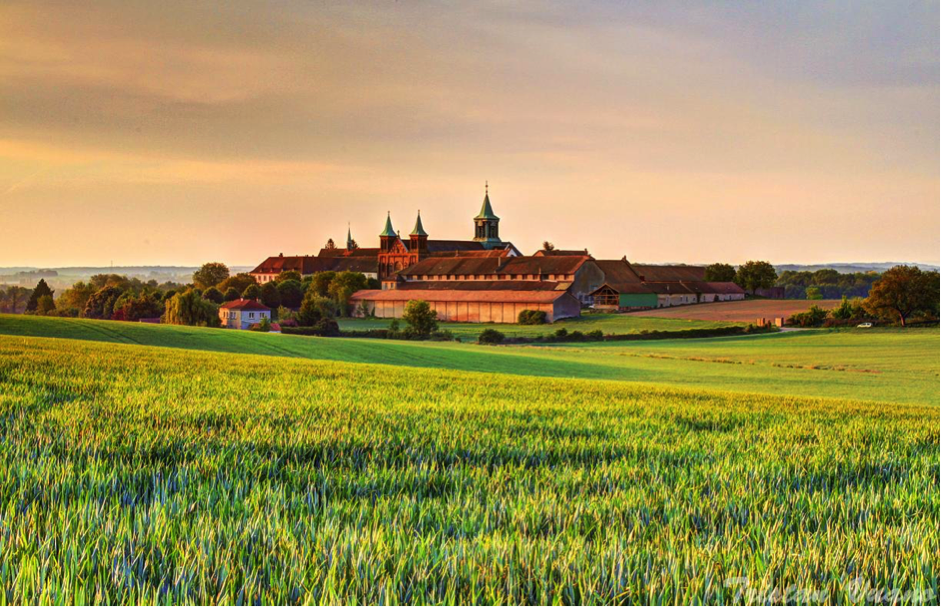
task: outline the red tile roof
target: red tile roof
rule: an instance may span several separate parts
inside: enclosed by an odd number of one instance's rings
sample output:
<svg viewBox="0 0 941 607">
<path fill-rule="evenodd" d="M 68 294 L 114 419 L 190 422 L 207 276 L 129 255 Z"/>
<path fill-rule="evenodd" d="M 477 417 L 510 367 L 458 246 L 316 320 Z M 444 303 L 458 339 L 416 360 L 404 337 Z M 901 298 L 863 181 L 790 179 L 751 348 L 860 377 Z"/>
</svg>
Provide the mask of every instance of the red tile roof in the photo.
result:
<svg viewBox="0 0 941 607">
<path fill-rule="evenodd" d="M 644 286 L 652 292 L 659 294 L 675 295 L 680 295 L 695 294 L 695 291 L 681 282 L 644 282 Z"/>
<path fill-rule="evenodd" d="M 683 284 L 698 292 L 709 294 L 744 294 L 745 292 L 742 288 L 733 282 L 716 282 L 695 281 L 691 282 L 684 282 Z"/>
<path fill-rule="evenodd" d="M 571 286 L 571 282 L 524 280 L 475 280 L 461 281 L 442 280 L 438 281 L 410 281 L 399 283 L 398 290 L 506 290 L 531 291 L 565 291 Z"/>
<path fill-rule="evenodd" d="M 268 307 L 255 300 L 241 298 L 223 304 L 219 307 L 222 309 L 254 311 L 271 311 Z"/>
<path fill-rule="evenodd" d="M 637 283 L 641 282 L 640 278 L 627 261 L 623 259 L 619 260 L 597 260 L 595 262 L 605 275 L 605 281 L 611 284 L 624 284 L 633 282 Z"/>
<path fill-rule="evenodd" d="M 363 300 L 376 301 L 400 301 L 421 300 L 439 302 L 464 302 L 551 303 L 563 297 L 573 297 L 565 291 L 516 291 L 494 290 L 404 290 L 395 289 L 391 290 L 365 290 L 354 293 L 350 300 L 359 301 Z"/>
<path fill-rule="evenodd" d="M 643 283 L 639 282 L 627 282 L 623 283 L 607 282 L 591 293 L 593 295 L 602 289 L 606 287 L 613 289 L 616 292 L 620 294 L 651 294 L 655 292 Z"/>
<path fill-rule="evenodd" d="M 562 250 L 556 249 L 549 251 L 543 249 L 535 252 L 532 256 L 537 257 L 564 256 L 578 256 L 589 255 L 587 248 L 583 250 Z"/>
<path fill-rule="evenodd" d="M 347 256 L 331 255 L 326 257 L 306 256 L 284 256 L 270 257 L 249 273 L 252 274 L 277 274 L 284 271 L 299 271 L 303 276 L 326 271 L 350 271 L 366 273 L 378 273 L 378 261 L 376 257 L 365 256 Z"/>
<path fill-rule="evenodd" d="M 631 268 L 643 281 L 650 282 L 698 281 L 705 281 L 705 268 L 698 266 L 664 265 L 654 265 L 630 264 Z"/>
<path fill-rule="evenodd" d="M 574 256 L 542 257 L 430 257 L 399 272 L 400 276 L 463 275 L 558 275 L 573 274 L 586 262 L 592 259 L 586 255 Z"/>
<path fill-rule="evenodd" d="M 380 251 L 380 248 L 359 248 L 351 250 L 348 250 L 344 248 L 336 248 L 332 249 L 322 248 L 318 254 L 318 257 L 377 257 Z"/>
<path fill-rule="evenodd" d="M 427 248 L 429 252 L 458 251 L 477 251 L 486 250 L 482 242 L 474 241 L 443 240 L 427 240 Z"/>
</svg>

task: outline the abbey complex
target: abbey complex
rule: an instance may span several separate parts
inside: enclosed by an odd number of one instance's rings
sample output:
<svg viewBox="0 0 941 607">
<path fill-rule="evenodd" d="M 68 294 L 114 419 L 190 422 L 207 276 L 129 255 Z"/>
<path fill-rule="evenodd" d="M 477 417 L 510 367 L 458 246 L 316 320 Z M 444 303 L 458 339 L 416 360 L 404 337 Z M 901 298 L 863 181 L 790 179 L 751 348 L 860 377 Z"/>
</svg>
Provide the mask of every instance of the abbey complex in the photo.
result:
<svg viewBox="0 0 941 607">
<path fill-rule="evenodd" d="M 452 321 L 514 323 L 522 310 L 544 310 L 549 321 L 579 316 L 583 308 L 625 311 L 745 298 L 743 289 L 732 283 L 706 281 L 704 267 L 631 264 L 627 259 L 597 260 L 585 250 L 541 250 L 527 256 L 500 236 L 500 218 L 495 214 L 487 190 L 480 211 L 474 218 L 472 240 L 432 240 L 424 227 L 419 212 L 407 239 L 393 228 L 391 216 L 387 217 L 376 248 L 359 248 L 348 231 L 345 249 L 329 244 L 315 256 L 271 256 L 250 272 L 260 284 L 274 280 L 281 272 L 294 270 L 305 276 L 326 271 L 354 271 L 379 280 L 381 288 L 356 292 L 351 300 L 357 313 L 374 315 L 381 318 L 400 317 L 408 300 L 426 300 L 437 312 L 439 320 Z"/>
</svg>

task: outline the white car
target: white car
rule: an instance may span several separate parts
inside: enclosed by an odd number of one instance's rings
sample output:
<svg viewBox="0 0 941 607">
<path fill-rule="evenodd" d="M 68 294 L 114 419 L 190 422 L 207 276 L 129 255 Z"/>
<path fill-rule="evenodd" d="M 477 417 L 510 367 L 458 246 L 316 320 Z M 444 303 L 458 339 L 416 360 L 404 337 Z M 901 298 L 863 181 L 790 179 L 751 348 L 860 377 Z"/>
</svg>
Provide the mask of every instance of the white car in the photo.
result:
<svg viewBox="0 0 941 607">
<path fill-rule="evenodd" d="M 870 328 L 874 325 L 870 322 L 865 322 L 857 325 L 857 328 Z"/>
</svg>

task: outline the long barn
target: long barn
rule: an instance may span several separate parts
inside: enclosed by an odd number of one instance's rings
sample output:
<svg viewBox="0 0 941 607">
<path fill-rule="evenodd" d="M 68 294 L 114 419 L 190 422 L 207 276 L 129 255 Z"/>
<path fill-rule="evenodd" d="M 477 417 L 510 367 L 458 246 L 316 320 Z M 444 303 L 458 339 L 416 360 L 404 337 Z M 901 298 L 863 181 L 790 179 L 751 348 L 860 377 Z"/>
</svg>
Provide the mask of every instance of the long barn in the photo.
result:
<svg viewBox="0 0 941 607">
<path fill-rule="evenodd" d="M 546 312 L 548 322 L 580 315 L 580 302 L 565 290 L 487 290 L 396 289 L 392 290 L 366 290 L 355 293 L 351 299 L 356 315 L 363 316 L 364 312 L 379 318 L 401 318 L 404 313 L 406 303 L 411 300 L 422 300 L 428 302 L 432 310 L 436 310 L 438 320 L 451 322 L 516 323 L 520 312 L 524 310 L 538 310 Z"/>
</svg>

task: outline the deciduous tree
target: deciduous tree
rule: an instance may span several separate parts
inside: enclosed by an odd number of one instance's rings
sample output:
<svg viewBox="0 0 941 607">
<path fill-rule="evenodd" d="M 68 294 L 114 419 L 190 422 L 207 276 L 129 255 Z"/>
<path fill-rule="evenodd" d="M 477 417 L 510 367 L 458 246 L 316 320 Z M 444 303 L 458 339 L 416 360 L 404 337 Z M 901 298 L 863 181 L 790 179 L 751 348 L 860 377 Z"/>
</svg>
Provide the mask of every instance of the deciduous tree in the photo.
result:
<svg viewBox="0 0 941 607">
<path fill-rule="evenodd" d="M 724 263 L 715 263 L 705 267 L 705 280 L 711 282 L 734 282 L 736 275 L 736 270 L 732 265 Z"/>
<path fill-rule="evenodd" d="M 431 309 L 427 301 L 420 300 L 412 300 L 407 302 L 402 319 L 407 323 L 406 334 L 410 337 L 424 339 L 428 337 L 438 328 L 437 317 L 437 312 Z"/>
<path fill-rule="evenodd" d="M 281 304 L 281 297 L 276 284 L 273 282 L 267 282 L 261 287 L 260 302 L 275 311 Z"/>
<path fill-rule="evenodd" d="M 218 305 L 204 299 L 193 290 L 189 290 L 183 293 L 176 294 L 166 305 L 166 310 L 163 317 L 163 321 L 168 324 L 219 327 Z"/>
<path fill-rule="evenodd" d="M 202 294 L 203 299 L 208 300 L 216 304 L 221 304 L 225 301 L 225 297 L 222 291 L 215 287 L 208 287 Z"/>
<path fill-rule="evenodd" d="M 231 276 L 228 267 L 224 264 L 220 262 L 210 262 L 205 264 L 193 274 L 193 282 L 196 287 L 203 289 L 207 289 L 218 285 Z"/>
<path fill-rule="evenodd" d="M 897 318 L 903 328 L 911 314 L 922 313 L 938 314 L 939 298 L 939 272 L 926 272 L 917 267 L 902 265 L 887 270 L 878 281 L 874 283 L 869 295 L 863 304 L 868 312 L 883 318 Z"/>
<path fill-rule="evenodd" d="M 773 266 L 769 263 L 765 261 L 749 261 L 740 266 L 736 274 L 734 282 L 744 289 L 753 292 L 757 289 L 762 288 L 769 288 L 773 286 L 777 278 L 777 274 Z"/>
<path fill-rule="evenodd" d="M 332 320 L 335 316 L 335 302 L 329 298 L 318 295 L 312 290 L 308 290 L 304 297 L 297 315 L 296 319 L 299 325 L 304 326 L 313 326 L 322 320 Z"/>
<path fill-rule="evenodd" d="M 301 281 L 302 277 L 301 273 L 295 270 L 290 270 L 279 273 L 275 278 L 275 282 L 283 282 L 287 280 L 294 280 Z"/>
<path fill-rule="evenodd" d="M 81 315 L 82 317 L 96 319 L 110 319 L 114 311 L 115 304 L 124 292 L 121 288 L 114 286 L 105 286 L 94 293 L 87 301 Z"/>
<path fill-rule="evenodd" d="M 261 288 L 256 284 L 251 284 L 244 290 L 242 294 L 242 298 L 256 300 L 260 298 L 261 294 Z"/>
<path fill-rule="evenodd" d="M 295 280 L 288 280 L 277 284 L 278 291 L 280 295 L 282 305 L 289 308 L 297 308 L 301 305 L 304 294 L 300 281 Z"/>
<path fill-rule="evenodd" d="M 227 292 L 229 288 L 235 288 L 240 295 L 250 284 L 258 284 L 254 277 L 246 273 L 239 273 L 233 276 L 230 276 L 219 284 L 217 286 L 222 292 Z"/>
</svg>

